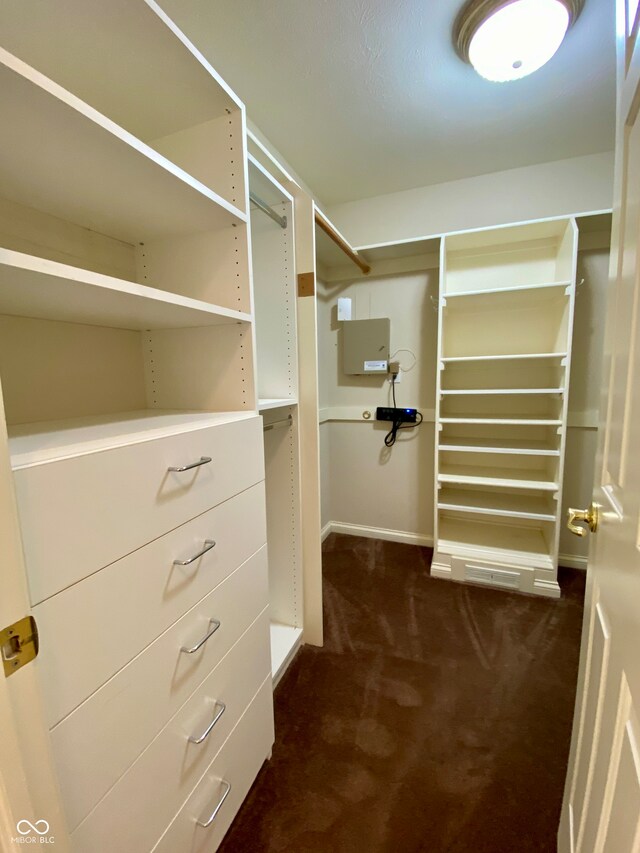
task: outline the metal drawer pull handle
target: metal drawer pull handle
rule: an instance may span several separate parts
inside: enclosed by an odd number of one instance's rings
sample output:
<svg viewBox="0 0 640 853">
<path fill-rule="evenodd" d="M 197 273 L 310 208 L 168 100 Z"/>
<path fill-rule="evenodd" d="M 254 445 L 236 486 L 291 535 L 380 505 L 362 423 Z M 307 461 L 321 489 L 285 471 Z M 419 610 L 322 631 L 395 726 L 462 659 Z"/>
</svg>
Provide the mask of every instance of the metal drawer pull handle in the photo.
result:
<svg viewBox="0 0 640 853">
<path fill-rule="evenodd" d="M 184 472 L 211 462 L 213 458 L 202 456 L 199 461 L 190 464 L 185 466 L 175 467 L 169 467 L 167 470 L 170 472 Z"/>
<path fill-rule="evenodd" d="M 209 624 L 213 626 L 201 640 L 195 645 L 191 647 L 182 646 L 180 651 L 188 654 L 192 654 L 198 651 L 218 629 L 220 626 L 220 621 L 214 619 L 210 619 Z"/>
<path fill-rule="evenodd" d="M 225 779 L 220 780 L 221 786 L 225 789 L 222 795 L 210 816 L 204 821 L 198 819 L 197 824 L 202 827 L 205 828 L 209 827 L 215 819 L 223 804 L 231 790 L 231 785 Z"/>
<path fill-rule="evenodd" d="M 200 736 L 196 737 L 192 735 L 188 738 L 189 742 L 196 744 L 200 744 L 207 738 L 222 715 L 226 709 L 226 705 L 222 702 L 216 700 L 214 707 L 219 709 L 211 722 Z"/>
<path fill-rule="evenodd" d="M 186 560 L 174 560 L 173 563 L 174 565 L 185 566 L 189 565 L 201 557 L 210 550 L 215 547 L 216 543 L 214 540 L 205 540 L 205 547 L 201 551 L 194 555 L 190 558 Z"/>
</svg>

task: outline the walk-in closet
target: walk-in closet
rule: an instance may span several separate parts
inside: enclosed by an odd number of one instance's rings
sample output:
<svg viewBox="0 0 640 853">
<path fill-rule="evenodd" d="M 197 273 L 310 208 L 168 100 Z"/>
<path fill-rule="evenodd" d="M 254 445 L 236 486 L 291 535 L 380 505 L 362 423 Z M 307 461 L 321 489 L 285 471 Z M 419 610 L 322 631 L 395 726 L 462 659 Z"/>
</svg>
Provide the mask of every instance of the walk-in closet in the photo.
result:
<svg viewBox="0 0 640 853">
<path fill-rule="evenodd" d="M 0 7 L 0 529 L 4 560 L 0 619 L 0 850 L 44 842 L 60 853 L 466 853 L 634 853 L 640 825 L 640 680 L 635 662 L 640 468 L 636 465 L 638 286 L 638 4 L 600 0 L 445 0 L 441 3 L 240 4 L 230 0 L 6 0 Z"/>
</svg>

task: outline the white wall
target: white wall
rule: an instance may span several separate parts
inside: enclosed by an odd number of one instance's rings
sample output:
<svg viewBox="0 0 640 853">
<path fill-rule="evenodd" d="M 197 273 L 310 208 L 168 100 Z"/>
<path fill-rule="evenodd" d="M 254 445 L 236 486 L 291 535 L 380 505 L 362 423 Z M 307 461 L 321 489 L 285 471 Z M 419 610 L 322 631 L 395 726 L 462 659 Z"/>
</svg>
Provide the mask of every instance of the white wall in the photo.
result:
<svg viewBox="0 0 640 853">
<path fill-rule="evenodd" d="M 431 300 L 438 292 L 438 270 L 421 272 L 337 285 L 321 285 L 318 297 L 321 420 L 328 416 L 359 418 L 354 422 L 340 420 L 320 426 L 325 445 L 329 448 L 329 470 L 322 483 L 325 514 L 323 525 L 329 520 L 349 524 L 411 532 L 425 536 L 431 535 L 433 507 L 433 410 L 434 406 L 437 315 Z M 419 408 L 425 412 L 425 421 L 419 429 L 403 432 L 394 448 L 386 449 L 382 443 L 389 426 L 361 420 L 362 411 L 370 410 L 374 420 L 376 405 L 391 405 L 391 389 L 386 377 L 344 376 L 340 366 L 341 335 L 335 308 L 338 295 L 351 296 L 354 304 L 354 319 L 388 316 L 391 321 L 391 352 L 406 346 L 416 354 L 416 365 L 404 374 L 396 389 L 398 404 Z M 398 358 L 403 366 L 410 367 L 414 359 L 409 353 L 400 352 Z"/>
<path fill-rule="evenodd" d="M 346 203 L 328 208 L 327 214 L 352 244 L 356 247 L 436 235 L 456 231 L 529 220 L 610 209 L 612 205 L 613 181 L 613 152 L 579 157 L 474 177 Z"/>
<path fill-rule="evenodd" d="M 433 270 L 319 286 L 318 306 L 322 463 L 323 526 L 336 522 L 344 532 L 363 533 L 362 528 L 393 531 L 408 540 L 430 545 L 433 534 L 433 462 L 437 316 L 431 301 L 438 291 L 438 270 Z M 585 279 L 577 294 L 570 404 L 570 425 L 566 461 L 564 504 L 580 507 L 589 505 L 597 436 L 596 427 L 600 388 L 599 374 L 608 268 L 608 250 L 600 249 L 579 252 L 578 280 Z M 391 321 L 391 352 L 399 348 L 410 348 L 417 357 L 416 366 L 405 374 L 397 388 L 398 404 L 420 408 L 426 420 L 417 430 L 408 431 L 390 451 L 384 448 L 385 425 L 363 421 L 362 412 L 368 409 L 374 418 L 376 405 L 389 405 L 389 384 L 383 377 L 343 376 L 340 367 L 340 325 L 336 319 L 337 296 L 350 296 L 354 301 L 355 319 L 389 316 Z M 586 556 L 587 543 L 563 530 L 560 553 L 578 558 Z M 398 354 L 402 365 L 410 366 L 412 359 L 406 352 Z"/>
</svg>

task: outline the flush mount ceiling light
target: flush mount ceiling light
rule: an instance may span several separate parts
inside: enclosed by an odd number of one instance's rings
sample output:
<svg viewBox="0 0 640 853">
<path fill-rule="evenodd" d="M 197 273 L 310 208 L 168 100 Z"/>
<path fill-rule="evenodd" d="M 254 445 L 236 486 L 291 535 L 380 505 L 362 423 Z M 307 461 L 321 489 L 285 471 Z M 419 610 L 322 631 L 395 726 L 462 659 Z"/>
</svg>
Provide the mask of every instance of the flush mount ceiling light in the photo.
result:
<svg viewBox="0 0 640 853">
<path fill-rule="evenodd" d="M 457 18 L 454 28 L 454 43 L 457 51 L 463 60 L 470 63 L 480 75 L 491 81 L 504 82 L 521 78 L 535 71 L 551 59 L 560 46 L 567 31 L 576 20 L 584 4 L 584 0 L 469 0 Z"/>
</svg>

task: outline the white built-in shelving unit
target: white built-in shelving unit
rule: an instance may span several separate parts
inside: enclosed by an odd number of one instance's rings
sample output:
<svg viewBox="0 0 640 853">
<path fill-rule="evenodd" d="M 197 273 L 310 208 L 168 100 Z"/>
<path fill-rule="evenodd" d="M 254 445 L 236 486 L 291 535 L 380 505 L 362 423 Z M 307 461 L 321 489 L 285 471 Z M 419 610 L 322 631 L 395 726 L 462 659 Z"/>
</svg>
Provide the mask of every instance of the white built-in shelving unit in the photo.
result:
<svg viewBox="0 0 640 853">
<path fill-rule="evenodd" d="M 441 244 L 436 434 L 435 550 L 432 573 L 440 577 L 513 588 L 548 596 L 558 596 L 557 566 L 577 253 L 577 225 L 572 219 L 530 223 L 445 236 Z"/>
<path fill-rule="evenodd" d="M 302 641 L 304 603 L 303 599 L 300 492 L 300 455 L 298 413 L 298 367 L 295 248 L 294 243 L 294 208 L 292 196 L 255 158 L 249 155 L 249 184 L 252 201 L 250 215 L 256 327 L 256 350 L 259 411 L 263 414 L 270 602 L 272 671 L 274 683 L 278 682 Z"/>
<path fill-rule="evenodd" d="M 48 729 L 45 733 L 62 805 L 38 800 L 41 785 L 32 791 L 37 815 L 60 815 L 55 832 L 64 847 L 64 819 L 74 850 L 216 850 L 273 743 L 264 471 L 263 437 L 258 402 L 250 247 L 245 111 L 240 100 L 153 1 L 29 0 L 0 9 L 0 150 L 0 376 L 6 423 L 0 431 L 1 452 L 8 451 L 17 501 L 16 519 L 2 519 L 3 529 L 20 526 L 31 609 L 40 629 L 40 652 L 35 664 Z M 267 432 L 267 492 L 282 489 L 295 441 L 295 350 L 282 387 L 265 383 L 264 396 L 285 398 L 289 409 L 273 409 L 274 419 L 292 417 L 288 430 Z M 263 378 L 270 374 L 269 354 L 283 355 L 285 319 L 272 337 L 258 332 Z M 292 531 L 269 516 L 269 550 L 277 554 Z M 28 728 L 32 699 L 14 713 Z M 280 616 L 284 628 L 299 630 L 294 617 Z M 28 729 L 23 747 L 43 742 Z M 30 755 L 25 763 L 36 768 L 41 757 Z"/>
<path fill-rule="evenodd" d="M 255 409 L 252 357 L 251 309 L 244 158 L 244 116 L 241 103 L 154 3 L 71 3 L 61 12 L 55 3 L 3 8 L 0 80 L 3 102 L 0 220 L 0 359 L 8 424 L 162 409 L 214 411 Z M 31 358 L 21 355 L 28 340 Z"/>
</svg>

